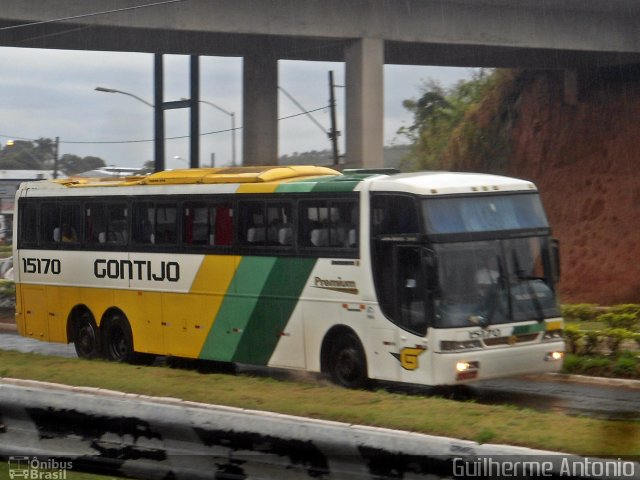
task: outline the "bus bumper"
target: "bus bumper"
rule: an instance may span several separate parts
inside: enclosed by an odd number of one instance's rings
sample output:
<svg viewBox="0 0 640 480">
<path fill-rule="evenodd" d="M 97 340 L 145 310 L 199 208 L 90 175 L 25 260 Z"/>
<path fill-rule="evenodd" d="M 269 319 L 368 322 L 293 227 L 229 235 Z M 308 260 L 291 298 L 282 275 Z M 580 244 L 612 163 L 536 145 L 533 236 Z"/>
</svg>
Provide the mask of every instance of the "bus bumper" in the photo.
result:
<svg viewBox="0 0 640 480">
<path fill-rule="evenodd" d="M 562 367 L 565 346 L 563 341 L 524 346 L 510 347 L 454 353 L 437 353 L 434 355 L 433 374 L 436 385 L 450 385 L 468 383 L 480 380 L 530 374 L 553 372 L 559 371 Z"/>
</svg>

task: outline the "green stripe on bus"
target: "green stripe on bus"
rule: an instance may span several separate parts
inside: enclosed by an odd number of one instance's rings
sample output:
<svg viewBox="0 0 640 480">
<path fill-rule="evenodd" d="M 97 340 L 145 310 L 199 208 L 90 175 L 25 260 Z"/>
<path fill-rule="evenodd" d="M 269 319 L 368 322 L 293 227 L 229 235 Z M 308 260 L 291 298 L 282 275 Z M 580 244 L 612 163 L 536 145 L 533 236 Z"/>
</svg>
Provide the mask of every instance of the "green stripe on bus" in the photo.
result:
<svg viewBox="0 0 640 480">
<path fill-rule="evenodd" d="M 233 358 L 235 362 L 266 365 L 271 357 L 284 330 L 298 302 L 300 296 L 316 263 L 316 259 L 310 258 L 285 258 L 277 259 L 269 275 Z"/>
<path fill-rule="evenodd" d="M 295 182 L 283 183 L 278 186 L 275 191 L 277 193 L 288 193 L 311 192 L 315 185 L 315 182 L 307 182 L 301 181 L 299 182 Z"/>
<path fill-rule="evenodd" d="M 539 332 L 544 330 L 545 326 L 544 322 L 539 322 L 539 323 L 527 325 L 519 326 L 515 326 L 513 329 L 512 335 L 517 335 L 533 333 Z"/>
<path fill-rule="evenodd" d="M 238 344 L 242 337 L 271 271 L 276 261 L 276 257 L 243 257 L 230 284 L 217 316 L 200 353 L 200 358 L 223 361 L 232 361 Z"/>
<path fill-rule="evenodd" d="M 353 191 L 362 180 L 373 174 L 349 174 L 351 175 L 329 176 L 313 178 L 283 183 L 277 187 L 276 192 L 280 193 L 303 192 L 348 192 Z"/>
<path fill-rule="evenodd" d="M 349 181 L 322 182 L 316 184 L 312 191 L 313 192 L 349 192 L 353 191 L 360 182 L 358 181 L 353 181 L 349 180 Z"/>
</svg>

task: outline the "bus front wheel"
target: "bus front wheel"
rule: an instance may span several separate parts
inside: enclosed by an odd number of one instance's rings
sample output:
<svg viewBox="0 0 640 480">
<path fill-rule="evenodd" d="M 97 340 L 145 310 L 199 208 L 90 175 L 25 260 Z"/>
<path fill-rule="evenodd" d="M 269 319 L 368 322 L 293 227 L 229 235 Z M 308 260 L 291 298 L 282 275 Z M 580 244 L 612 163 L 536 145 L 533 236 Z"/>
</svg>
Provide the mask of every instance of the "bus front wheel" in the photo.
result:
<svg viewBox="0 0 640 480">
<path fill-rule="evenodd" d="M 73 343 L 77 354 L 79 358 L 92 359 L 100 356 L 100 339 L 98 329 L 93 316 L 88 312 L 83 312 L 75 323 L 74 339 Z"/>
<path fill-rule="evenodd" d="M 119 362 L 133 363 L 135 357 L 135 352 L 133 346 L 133 339 L 130 327 L 126 319 L 118 315 L 116 315 L 111 318 L 106 327 L 104 338 L 104 343 L 105 355 L 108 360 Z"/>
<path fill-rule="evenodd" d="M 368 382 L 366 359 L 361 344 L 355 335 L 351 334 L 347 334 L 336 339 L 332 349 L 330 371 L 332 380 L 338 384 L 348 388 L 362 388 L 366 386 Z"/>
</svg>

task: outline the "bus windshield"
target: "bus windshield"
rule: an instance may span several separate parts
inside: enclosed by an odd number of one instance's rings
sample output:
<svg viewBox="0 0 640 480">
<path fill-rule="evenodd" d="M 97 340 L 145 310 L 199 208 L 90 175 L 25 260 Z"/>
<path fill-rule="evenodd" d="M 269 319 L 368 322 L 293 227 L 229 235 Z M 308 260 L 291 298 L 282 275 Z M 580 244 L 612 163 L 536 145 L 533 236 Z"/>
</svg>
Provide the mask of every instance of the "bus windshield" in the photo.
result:
<svg viewBox="0 0 640 480">
<path fill-rule="evenodd" d="M 435 301 L 435 326 L 442 328 L 497 324 L 530 320 L 539 320 L 560 316 L 555 299 L 549 254 L 549 246 L 546 236 L 512 239 L 449 243 L 442 243 L 434 246 L 438 261 L 439 286 Z"/>
<path fill-rule="evenodd" d="M 426 198 L 422 202 L 427 234 L 450 234 L 545 228 L 549 226 L 538 193 L 520 194 L 492 195 L 435 198 Z"/>
</svg>

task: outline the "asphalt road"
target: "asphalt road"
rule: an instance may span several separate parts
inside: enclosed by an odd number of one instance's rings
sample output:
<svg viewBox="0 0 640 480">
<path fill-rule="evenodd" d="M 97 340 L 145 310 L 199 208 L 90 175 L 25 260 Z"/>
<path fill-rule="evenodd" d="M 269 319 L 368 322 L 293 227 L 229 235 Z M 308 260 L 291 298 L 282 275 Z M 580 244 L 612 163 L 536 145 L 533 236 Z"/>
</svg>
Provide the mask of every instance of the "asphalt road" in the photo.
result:
<svg viewBox="0 0 640 480">
<path fill-rule="evenodd" d="M 453 389 L 433 388 L 397 385 L 381 385 L 385 389 L 420 395 L 441 395 L 460 400 L 470 400 L 484 404 L 505 404 L 545 411 L 554 411 L 590 417 L 640 421 L 640 381 L 593 379 L 560 375 L 540 375 L 479 382 L 468 387 Z M 72 358 L 76 357 L 73 345 L 47 343 L 25 338 L 10 332 L 0 330 L 0 349 L 67 357 Z M 239 372 L 263 375 L 307 381 L 317 381 L 317 376 L 288 370 L 248 367 L 240 366 Z"/>
</svg>

